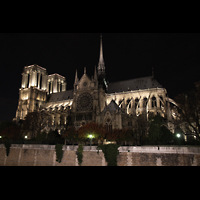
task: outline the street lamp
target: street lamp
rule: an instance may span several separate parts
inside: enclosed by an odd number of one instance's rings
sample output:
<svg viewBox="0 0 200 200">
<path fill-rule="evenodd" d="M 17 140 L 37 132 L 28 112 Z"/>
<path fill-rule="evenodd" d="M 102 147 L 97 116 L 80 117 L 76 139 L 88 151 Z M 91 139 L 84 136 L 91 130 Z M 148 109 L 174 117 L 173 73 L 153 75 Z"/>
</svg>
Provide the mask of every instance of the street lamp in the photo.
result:
<svg viewBox="0 0 200 200">
<path fill-rule="evenodd" d="M 179 139 L 181 136 L 182 135 L 178 133 L 177 135 L 176 133 L 176 135 L 178 139 L 178 145 L 180 145 L 180 139 Z"/>
<path fill-rule="evenodd" d="M 90 148 L 91 150 L 91 146 L 93 135 L 91 134 L 89 134 L 88 137 L 90 140 Z"/>
</svg>

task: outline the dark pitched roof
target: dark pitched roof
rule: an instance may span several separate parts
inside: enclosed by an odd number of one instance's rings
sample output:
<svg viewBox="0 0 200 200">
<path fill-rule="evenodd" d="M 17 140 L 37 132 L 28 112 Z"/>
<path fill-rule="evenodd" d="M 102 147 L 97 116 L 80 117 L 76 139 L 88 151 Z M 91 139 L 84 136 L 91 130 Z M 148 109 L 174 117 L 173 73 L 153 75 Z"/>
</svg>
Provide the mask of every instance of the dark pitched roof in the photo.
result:
<svg viewBox="0 0 200 200">
<path fill-rule="evenodd" d="M 51 94 L 50 93 L 49 98 L 48 102 L 53 102 L 60 101 L 64 100 L 73 99 L 73 90 L 67 90 L 65 91 L 53 94 Z"/>
<path fill-rule="evenodd" d="M 154 88 L 158 87 L 162 88 L 162 85 L 158 83 L 155 79 L 150 76 L 149 77 L 145 77 L 133 79 L 121 81 L 110 83 L 108 85 L 108 93 L 123 92 L 127 91 L 143 89 Z"/>
<path fill-rule="evenodd" d="M 109 104 L 109 105 L 106 106 L 102 112 L 104 112 L 108 110 L 109 111 L 115 111 L 121 109 L 116 103 L 113 99 Z"/>
</svg>

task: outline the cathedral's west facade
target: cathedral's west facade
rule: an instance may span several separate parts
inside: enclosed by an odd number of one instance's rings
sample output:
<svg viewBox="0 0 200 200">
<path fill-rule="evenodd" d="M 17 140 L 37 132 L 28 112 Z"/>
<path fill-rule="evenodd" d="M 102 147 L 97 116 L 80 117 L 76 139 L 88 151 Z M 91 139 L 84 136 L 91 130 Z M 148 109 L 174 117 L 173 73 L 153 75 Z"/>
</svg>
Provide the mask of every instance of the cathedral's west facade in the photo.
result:
<svg viewBox="0 0 200 200">
<path fill-rule="evenodd" d="M 84 72 L 80 80 L 78 77 L 77 70 L 75 73 L 74 90 L 66 90 L 67 85 L 65 77 L 58 74 L 54 74 L 48 75 L 46 69 L 37 65 L 25 66 L 22 75 L 22 80 L 21 87 L 19 90 L 19 101 L 15 120 L 23 120 L 29 112 L 38 111 L 44 111 L 49 113 L 52 116 L 51 127 L 46 127 L 46 132 L 49 129 L 56 129 L 61 130 L 65 128 L 65 125 L 69 115 L 73 125 L 77 128 L 86 123 L 93 121 L 107 126 L 108 130 L 116 128 L 133 128 L 135 118 L 141 114 L 145 114 L 148 118 L 149 113 L 159 113 L 168 120 L 169 128 L 173 131 L 173 126 L 170 127 L 170 125 L 174 117 L 173 106 L 175 102 L 167 96 L 167 90 L 154 79 L 153 75 L 151 76 L 110 83 L 106 81 L 105 65 L 103 55 L 102 39 L 101 37 L 100 46 L 100 56 L 98 66 L 94 68 L 94 76 L 88 77 L 86 72 L 86 68 L 84 68 Z"/>
</svg>

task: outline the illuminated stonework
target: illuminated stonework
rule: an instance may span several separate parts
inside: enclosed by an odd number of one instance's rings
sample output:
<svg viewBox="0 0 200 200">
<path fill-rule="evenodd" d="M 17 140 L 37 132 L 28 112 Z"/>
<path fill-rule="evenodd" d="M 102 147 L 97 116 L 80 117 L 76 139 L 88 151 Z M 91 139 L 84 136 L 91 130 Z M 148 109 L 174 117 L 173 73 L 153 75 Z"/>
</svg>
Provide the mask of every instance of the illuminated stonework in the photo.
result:
<svg viewBox="0 0 200 200">
<path fill-rule="evenodd" d="M 93 103 L 92 96 L 87 92 L 81 94 L 80 95 L 77 100 L 77 111 L 88 111 L 92 110 Z"/>
<path fill-rule="evenodd" d="M 48 78 L 48 82 L 47 86 L 48 94 L 56 93 L 58 92 L 65 91 L 66 89 L 66 84 L 65 77 L 61 76 L 61 75 L 54 73 L 56 74 L 49 75 Z"/>
<path fill-rule="evenodd" d="M 51 122 L 45 129 L 47 132 L 51 129 L 57 129 L 60 131 L 64 129 L 68 118 L 70 115 L 70 123 L 77 128 L 88 122 L 96 122 L 107 126 L 108 130 L 111 130 L 115 128 L 128 128 L 133 129 L 136 117 L 143 114 L 148 118 L 150 113 L 159 114 L 167 119 L 170 130 L 174 131 L 173 121 L 176 117 L 176 103 L 167 96 L 167 91 L 157 82 L 153 76 L 144 77 L 140 78 L 110 83 L 106 82 L 105 67 L 103 56 L 102 38 L 101 37 L 100 46 L 100 56 L 98 66 L 94 68 L 94 75 L 90 78 L 86 73 L 86 68 L 84 68 L 84 72 L 81 78 L 79 80 L 77 69 L 75 73 L 74 90 L 66 90 L 66 85 L 67 85 L 65 77 L 56 73 L 49 76 L 45 68 L 35 65 L 25 66 L 22 75 L 22 80 L 21 87 L 19 90 L 19 101 L 15 120 L 24 119 L 29 112 L 37 111 L 41 112 L 43 111 L 49 113 L 51 116 Z"/>
</svg>

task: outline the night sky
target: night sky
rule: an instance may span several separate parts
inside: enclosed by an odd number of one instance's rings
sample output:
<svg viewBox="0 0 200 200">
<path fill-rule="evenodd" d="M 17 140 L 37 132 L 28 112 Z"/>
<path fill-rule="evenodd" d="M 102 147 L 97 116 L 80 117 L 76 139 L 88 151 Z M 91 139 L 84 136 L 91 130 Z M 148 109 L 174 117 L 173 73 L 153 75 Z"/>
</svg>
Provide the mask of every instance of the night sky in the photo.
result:
<svg viewBox="0 0 200 200">
<path fill-rule="evenodd" d="M 106 70 L 106 77 L 109 82 L 117 81 L 148 76 L 151 76 L 153 67 L 156 80 L 167 89 L 169 97 L 173 98 L 178 94 L 188 90 L 193 87 L 193 83 L 200 80 L 199 72 L 200 64 L 200 34 L 194 33 L 103 33 L 103 51 Z M 86 66 L 88 76 L 94 75 L 94 67 L 98 65 L 100 40 L 100 33 L 9 33 L 0 34 L 0 61 L 1 75 L 0 82 L 1 86 L 0 105 L 0 120 L 11 120 L 15 117 L 18 101 L 18 95 L 22 77 L 21 74 L 25 65 L 29 65 L 36 64 L 47 69 L 48 74 L 57 73 L 66 77 L 67 85 L 67 89 L 72 89 L 75 75 L 75 71 L 77 68 L 79 80 L 81 77 Z"/>
</svg>

